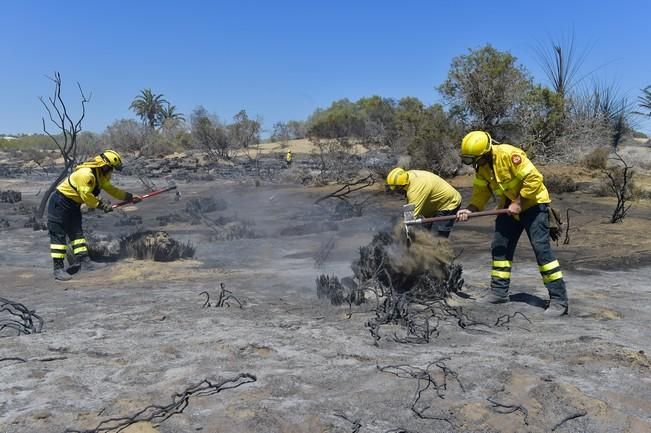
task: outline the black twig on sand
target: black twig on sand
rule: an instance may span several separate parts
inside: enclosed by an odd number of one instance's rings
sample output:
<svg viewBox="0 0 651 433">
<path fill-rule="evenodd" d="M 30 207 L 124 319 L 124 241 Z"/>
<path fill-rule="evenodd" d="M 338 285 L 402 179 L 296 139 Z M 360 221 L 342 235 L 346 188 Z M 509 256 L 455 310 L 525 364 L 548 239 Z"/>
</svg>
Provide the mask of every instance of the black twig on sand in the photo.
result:
<svg viewBox="0 0 651 433">
<path fill-rule="evenodd" d="M 206 291 L 201 292 L 199 295 L 205 295 L 206 299 L 201 307 L 205 308 L 212 307 L 212 306 L 222 308 L 231 306 L 231 300 L 238 304 L 239 308 L 243 308 L 243 304 L 232 293 L 232 292 L 226 289 L 224 283 L 220 283 L 220 290 L 218 296 L 218 300 L 214 304 L 210 302 L 210 294 Z"/>
<path fill-rule="evenodd" d="M 11 301 L 4 298 L 0 297 L 0 333 L 5 329 L 12 329 L 17 331 L 17 335 L 26 334 L 33 334 L 41 332 L 43 325 L 43 319 L 37 314 L 33 310 L 29 310 L 26 306 L 20 303 Z M 8 318 L 2 317 L 6 313 L 8 314 Z"/>
<path fill-rule="evenodd" d="M 415 431 L 407 430 L 402 428 L 398 428 L 396 429 L 392 429 L 385 432 L 386 433 L 416 433 Z"/>
<path fill-rule="evenodd" d="M 526 320 L 530 324 L 532 324 L 531 320 L 530 320 L 522 313 L 517 311 L 510 315 L 508 313 L 498 317 L 495 322 L 494 327 L 508 327 L 507 325 L 511 323 L 511 320 L 514 320 L 518 316 L 520 316 Z M 519 328 L 529 331 L 529 329 L 522 327 Z"/>
<path fill-rule="evenodd" d="M 5 358 L 0 358 L 0 362 L 9 361 L 15 361 L 24 363 L 27 362 L 24 358 L 18 357 L 7 357 Z"/>
<path fill-rule="evenodd" d="M 204 295 L 206 296 L 206 299 L 203 305 L 202 304 L 202 308 L 207 308 L 212 306 L 210 302 L 210 296 L 208 292 L 206 291 L 204 291 L 200 293 L 199 296 Z"/>
<path fill-rule="evenodd" d="M 465 388 L 459 378 L 457 373 L 446 366 L 445 362 L 451 358 L 442 358 L 431 362 L 424 368 L 416 367 L 408 365 L 390 365 L 382 367 L 377 367 L 380 371 L 392 374 L 401 378 L 412 378 L 418 381 L 415 397 L 411 405 L 411 409 L 419 418 L 424 419 L 445 421 L 451 425 L 455 425 L 453 421 L 450 417 L 438 416 L 426 413 L 432 404 L 425 405 L 421 404 L 421 399 L 428 389 L 433 390 L 438 398 L 444 399 L 448 388 L 448 378 L 452 378 L 459 386 L 463 393 Z M 430 370 L 434 367 L 437 367 L 442 375 L 439 381 Z"/>
<path fill-rule="evenodd" d="M 461 307 L 449 305 L 445 299 L 424 299 L 411 293 L 395 294 L 392 290 L 387 290 L 385 300 L 376 309 L 376 317 L 367 322 L 367 326 L 377 345 L 381 338 L 380 331 L 381 326 L 388 324 L 402 324 L 406 331 L 406 336 L 401 337 L 394 333 L 393 340 L 400 343 L 423 344 L 429 343 L 432 336 L 438 336 L 440 323 L 453 318 L 461 329 L 466 329 L 479 326 L 490 327 L 488 323 L 482 322 L 471 318 Z"/>
<path fill-rule="evenodd" d="M 582 417 L 587 415 L 587 412 L 582 410 L 582 411 L 577 412 L 567 416 L 560 421 L 551 428 L 551 431 L 555 431 L 557 429 L 566 422 L 574 419 Z"/>
<path fill-rule="evenodd" d="M 180 414 L 187 408 L 191 397 L 199 397 L 213 395 L 222 391 L 236 388 L 249 383 L 256 382 L 257 380 L 256 376 L 248 373 L 241 373 L 233 378 L 223 380 L 215 384 L 206 378 L 196 385 L 192 385 L 181 393 L 177 393 L 172 396 L 172 402 L 166 406 L 151 405 L 130 416 L 109 419 L 101 422 L 93 430 L 73 430 L 67 429 L 64 433 L 118 433 L 125 430 L 127 427 L 140 422 L 150 422 L 157 426 L 175 414 Z"/>
<path fill-rule="evenodd" d="M 334 416 L 341 418 L 350 423 L 353 425 L 353 429 L 350 433 L 357 433 L 361 430 L 362 425 L 359 420 L 352 420 L 345 415 L 345 414 L 336 412 L 338 413 L 334 413 Z"/>
<path fill-rule="evenodd" d="M 509 414 L 517 411 L 521 412 L 524 416 L 524 424 L 528 426 L 528 410 L 524 406 L 515 404 L 511 405 L 500 403 L 491 398 L 486 398 L 491 404 L 491 409 L 498 413 L 503 414 Z"/>
</svg>

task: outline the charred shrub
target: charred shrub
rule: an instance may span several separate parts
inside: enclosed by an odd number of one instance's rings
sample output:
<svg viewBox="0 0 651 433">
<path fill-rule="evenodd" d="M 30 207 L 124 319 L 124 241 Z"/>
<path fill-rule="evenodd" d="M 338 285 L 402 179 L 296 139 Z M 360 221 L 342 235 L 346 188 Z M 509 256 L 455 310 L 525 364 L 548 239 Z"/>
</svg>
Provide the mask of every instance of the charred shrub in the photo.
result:
<svg viewBox="0 0 651 433">
<path fill-rule="evenodd" d="M 22 201 L 22 193 L 17 191 L 9 190 L 5 191 L 0 191 L 0 202 L 7 203 L 16 203 Z"/>
<path fill-rule="evenodd" d="M 330 276 L 323 274 L 316 279 L 317 293 L 317 297 L 320 299 L 329 299 L 332 305 L 341 305 L 345 303 L 360 305 L 365 302 L 364 290 L 360 289 L 349 277 L 349 284 L 344 285 L 335 275 Z M 345 277 L 342 281 L 346 281 Z"/>
<path fill-rule="evenodd" d="M 195 250 L 191 243 L 180 242 L 170 237 L 166 231 L 143 231 L 134 233 L 119 239 L 114 239 L 109 236 L 87 233 L 89 256 L 95 261 L 115 261 L 119 259 L 129 257 L 141 260 L 149 260 L 166 262 L 193 257 Z"/>
<path fill-rule="evenodd" d="M 122 257 L 131 257 L 142 260 L 146 259 L 165 262 L 188 258 L 193 258 L 196 249 L 189 243 L 184 243 L 177 241 L 169 236 L 167 232 L 161 231 L 146 231 L 144 232 L 138 232 L 121 239 L 120 244 Z"/>
</svg>

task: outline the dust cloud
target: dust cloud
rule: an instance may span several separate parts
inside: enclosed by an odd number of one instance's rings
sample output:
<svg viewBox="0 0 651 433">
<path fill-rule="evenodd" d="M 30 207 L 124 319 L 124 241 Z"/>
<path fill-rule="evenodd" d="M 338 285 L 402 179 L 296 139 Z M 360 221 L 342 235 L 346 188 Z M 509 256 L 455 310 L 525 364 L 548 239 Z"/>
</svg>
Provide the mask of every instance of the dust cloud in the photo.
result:
<svg viewBox="0 0 651 433">
<path fill-rule="evenodd" d="M 394 272 L 412 276 L 417 276 L 428 272 L 439 279 L 444 278 L 447 270 L 454 257 L 449 241 L 435 235 L 430 231 L 423 228 L 409 229 L 411 242 L 408 243 L 404 225 L 401 221 L 393 227 L 392 242 L 386 247 L 386 256 Z"/>
</svg>

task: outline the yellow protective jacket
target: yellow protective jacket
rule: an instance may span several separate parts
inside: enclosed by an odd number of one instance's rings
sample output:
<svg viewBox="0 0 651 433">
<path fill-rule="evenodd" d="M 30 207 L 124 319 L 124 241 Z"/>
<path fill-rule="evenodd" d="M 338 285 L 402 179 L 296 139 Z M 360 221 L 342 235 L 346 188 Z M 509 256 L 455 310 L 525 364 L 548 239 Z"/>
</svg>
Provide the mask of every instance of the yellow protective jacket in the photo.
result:
<svg viewBox="0 0 651 433">
<path fill-rule="evenodd" d="M 286 155 L 286 160 L 287 162 L 291 162 L 292 160 L 292 153 L 290 152 L 289 151 Z"/>
<path fill-rule="evenodd" d="M 79 204 L 85 203 L 90 208 L 96 208 L 99 203 L 98 196 L 101 190 L 105 190 L 110 195 L 119 200 L 125 200 L 128 193 L 114 186 L 110 183 L 111 175 L 111 171 L 104 174 L 96 164 L 91 162 L 82 164 L 76 167 L 75 171 L 65 179 L 58 185 L 57 190 L 66 197 Z"/>
<path fill-rule="evenodd" d="M 407 203 L 415 205 L 414 216 L 433 217 L 437 211 L 455 210 L 461 203 L 461 194 L 443 179 L 435 174 L 427 171 L 417 170 L 408 170 L 409 182 L 406 188 L 407 198 Z"/>
<path fill-rule="evenodd" d="M 484 209 L 491 196 L 495 196 L 499 208 L 505 208 L 507 204 L 507 199 L 512 201 L 521 196 L 521 206 L 523 211 L 535 205 L 552 202 L 543 181 L 543 176 L 528 158 L 523 150 L 507 144 L 492 145 L 492 164 L 481 165 L 476 172 L 470 204 L 476 207 L 480 211 Z"/>
</svg>

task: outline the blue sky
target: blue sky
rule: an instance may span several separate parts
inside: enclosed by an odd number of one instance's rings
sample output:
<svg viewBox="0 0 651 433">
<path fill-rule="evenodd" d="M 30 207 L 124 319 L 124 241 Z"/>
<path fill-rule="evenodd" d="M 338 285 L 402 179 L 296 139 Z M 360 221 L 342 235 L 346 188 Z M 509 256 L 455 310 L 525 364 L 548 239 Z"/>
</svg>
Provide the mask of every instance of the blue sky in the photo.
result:
<svg viewBox="0 0 651 433">
<path fill-rule="evenodd" d="M 536 62 L 535 47 L 552 39 L 573 34 L 580 50 L 589 50 L 582 70 L 586 73 L 595 70 L 594 77 L 602 82 L 617 83 L 621 92 L 635 100 L 643 87 L 651 84 L 651 49 L 651 1 L 496 1 L 337 1 L 164 1 L 4 1 L 2 7 L 0 58 L 0 133 L 40 132 L 43 109 L 37 97 L 50 95 L 53 85 L 45 76 L 59 70 L 64 80 L 64 97 L 71 111 L 78 111 L 77 81 L 92 97 L 84 124 L 86 130 L 100 132 L 118 118 L 135 118 L 128 106 L 143 87 L 162 94 L 187 116 L 199 104 L 228 121 L 240 109 L 263 117 L 266 129 L 278 120 L 303 119 L 315 109 L 343 97 L 354 99 L 375 94 L 388 97 L 415 96 L 430 104 L 441 100 L 435 88 L 445 79 L 452 58 L 489 43 L 516 56 L 539 83 L 547 80 Z M 651 123 L 642 121 L 641 129 L 651 133 Z"/>
</svg>

